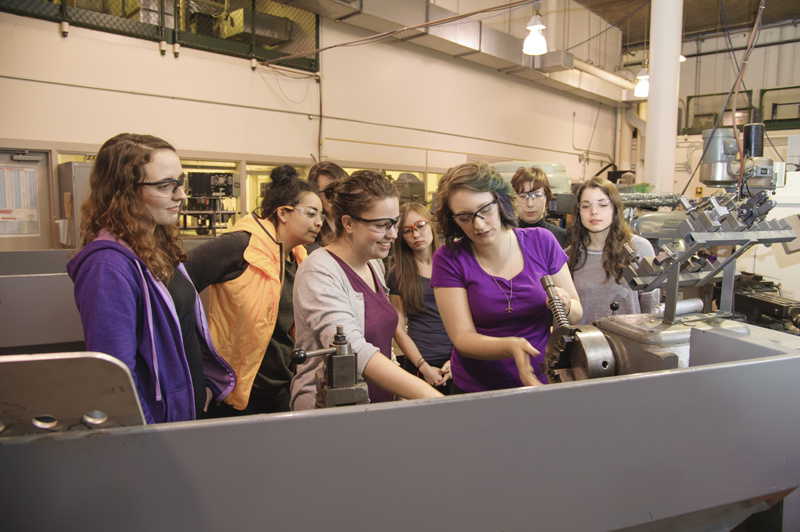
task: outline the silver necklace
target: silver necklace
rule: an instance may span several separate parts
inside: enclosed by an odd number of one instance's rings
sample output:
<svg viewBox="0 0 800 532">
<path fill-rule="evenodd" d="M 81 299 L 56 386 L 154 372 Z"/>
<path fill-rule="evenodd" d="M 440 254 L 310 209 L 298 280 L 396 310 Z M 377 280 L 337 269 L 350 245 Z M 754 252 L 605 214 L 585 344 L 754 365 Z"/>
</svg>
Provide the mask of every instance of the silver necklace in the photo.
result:
<svg viewBox="0 0 800 532">
<path fill-rule="evenodd" d="M 479 264 L 493 280 L 498 288 L 506 299 L 507 301 L 507 305 L 506 312 L 510 314 L 513 310 L 511 305 L 511 301 L 513 297 L 513 278 L 509 280 L 510 288 L 510 292 L 507 296 L 504 290 L 497 281 L 496 277 L 489 272 L 487 267 L 483 265 L 478 254 L 476 249 L 474 254 Z M 509 237 L 508 244 L 507 259 L 506 264 L 508 264 L 510 257 L 511 237 Z"/>
</svg>

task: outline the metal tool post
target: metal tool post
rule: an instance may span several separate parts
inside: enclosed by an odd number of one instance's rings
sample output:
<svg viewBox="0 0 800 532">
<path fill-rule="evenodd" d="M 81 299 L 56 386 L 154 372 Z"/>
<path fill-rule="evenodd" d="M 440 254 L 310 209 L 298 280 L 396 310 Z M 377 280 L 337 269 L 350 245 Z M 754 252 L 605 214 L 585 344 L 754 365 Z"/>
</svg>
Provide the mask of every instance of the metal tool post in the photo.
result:
<svg viewBox="0 0 800 532">
<path fill-rule="evenodd" d="M 334 341 L 330 348 L 307 352 L 301 349 L 294 349 L 291 354 L 291 360 L 297 364 L 305 363 L 309 357 L 325 356 L 322 371 L 317 373 L 317 408 L 324 408 L 369 403 L 369 398 L 367 385 L 358 373 L 356 356 L 353 352 L 344 332 L 342 326 L 337 326 Z"/>
</svg>

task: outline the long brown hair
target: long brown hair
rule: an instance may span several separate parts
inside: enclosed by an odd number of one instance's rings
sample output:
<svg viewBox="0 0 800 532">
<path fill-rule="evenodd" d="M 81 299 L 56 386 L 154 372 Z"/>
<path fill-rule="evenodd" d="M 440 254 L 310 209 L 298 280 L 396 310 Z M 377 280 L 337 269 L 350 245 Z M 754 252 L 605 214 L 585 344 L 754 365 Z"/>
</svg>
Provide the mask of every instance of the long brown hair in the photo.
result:
<svg viewBox="0 0 800 532">
<path fill-rule="evenodd" d="M 157 151 L 168 150 L 175 152 L 175 148 L 164 140 L 148 135 L 122 133 L 106 141 L 98 153 L 90 174 L 90 194 L 82 205 L 81 240 L 83 246 L 96 239 L 102 229 L 108 230 L 118 239 L 127 243 L 155 277 L 166 283 L 170 280 L 176 266 L 188 257 L 182 250 L 178 227 L 174 225 L 157 225 L 155 231 L 151 231 L 149 224 L 151 218 L 141 195 L 136 190 L 136 184 L 145 180 L 144 166 L 150 162 Z"/>
<path fill-rule="evenodd" d="M 428 222 L 433 238 L 431 246 L 433 253 L 438 247 L 438 240 L 437 233 L 432 223 L 431 214 L 424 205 L 414 202 L 409 202 L 400 206 L 401 221 L 399 225 L 401 234 L 396 238 L 393 245 L 395 260 L 395 270 L 399 294 L 403 301 L 404 310 L 408 314 L 414 314 L 425 310 L 423 284 L 414 257 L 413 251 L 408 244 L 402 234 L 402 229 L 405 225 L 407 214 L 412 211 L 417 213 Z"/>
<path fill-rule="evenodd" d="M 502 226 L 507 229 L 517 226 L 517 216 L 516 193 L 509 183 L 505 181 L 495 169 L 485 163 L 464 163 L 447 170 L 440 180 L 435 200 L 435 214 L 438 225 L 445 239 L 445 245 L 451 249 L 455 248 L 457 240 L 467 236 L 453 218 L 453 213 L 449 205 L 449 199 L 452 194 L 461 188 L 475 192 L 490 192 L 497 201 Z"/>
<path fill-rule="evenodd" d="M 622 199 L 616 185 L 601 177 L 593 177 L 582 184 L 575 196 L 575 202 L 573 210 L 573 220 L 568 230 L 568 243 L 566 251 L 569 257 L 568 262 L 568 267 L 571 272 L 582 267 L 585 262 L 587 253 L 587 247 L 590 243 L 590 232 L 583 226 L 580 215 L 580 203 L 583 192 L 590 187 L 599 189 L 611 200 L 614 210 L 614 215 L 604 244 L 602 264 L 606 275 L 606 281 L 613 276 L 618 285 L 621 281 L 624 269 L 631 263 L 631 255 L 623 249 L 623 244 L 631 242 L 632 231 L 624 220 Z"/>
</svg>

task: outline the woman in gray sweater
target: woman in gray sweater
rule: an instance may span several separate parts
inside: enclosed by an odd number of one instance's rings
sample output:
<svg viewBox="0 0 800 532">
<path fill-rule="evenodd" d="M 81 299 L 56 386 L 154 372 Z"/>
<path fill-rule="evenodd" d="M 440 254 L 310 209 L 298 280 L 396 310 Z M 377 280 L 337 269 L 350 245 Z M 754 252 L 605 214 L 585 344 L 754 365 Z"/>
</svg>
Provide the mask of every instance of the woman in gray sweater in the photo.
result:
<svg viewBox="0 0 800 532">
<path fill-rule="evenodd" d="M 618 314 L 630 314 L 649 313 L 659 301 L 660 294 L 659 290 L 643 293 L 632 290 L 623 278 L 623 271 L 631 262 L 631 255 L 622 247 L 627 243 L 631 244 L 640 258 L 655 256 L 650 242 L 634 234 L 624 220 L 622 200 L 616 185 L 603 178 L 595 177 L 584 183 L 577 192 L 572 224 L 568 230 L 568 243 L 565 249 L 569 258 L 568 263 L 583 309 L 582 324 L 591 324 L 597 319 L 611 315 L 610 304 L 615 303 L 619 304 Z"/>
</svg>

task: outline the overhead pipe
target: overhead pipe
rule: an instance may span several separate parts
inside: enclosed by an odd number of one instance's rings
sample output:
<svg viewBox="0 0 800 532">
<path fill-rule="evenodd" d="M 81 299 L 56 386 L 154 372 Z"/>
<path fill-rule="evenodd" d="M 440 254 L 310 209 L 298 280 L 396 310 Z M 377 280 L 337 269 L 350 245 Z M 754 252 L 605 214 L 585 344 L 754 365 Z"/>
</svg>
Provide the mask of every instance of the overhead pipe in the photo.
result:
<svg viewBox="0 0 800 532">
<path fill-rule="evenodd" d="M 633 82 L 599 68 L 584 61 L 574 58 L 573 61 L 573 67 L 578 70 L 582 71 L 616 85 L 624 89 L 634 89 L 635 85 Z"/>
</svg>

